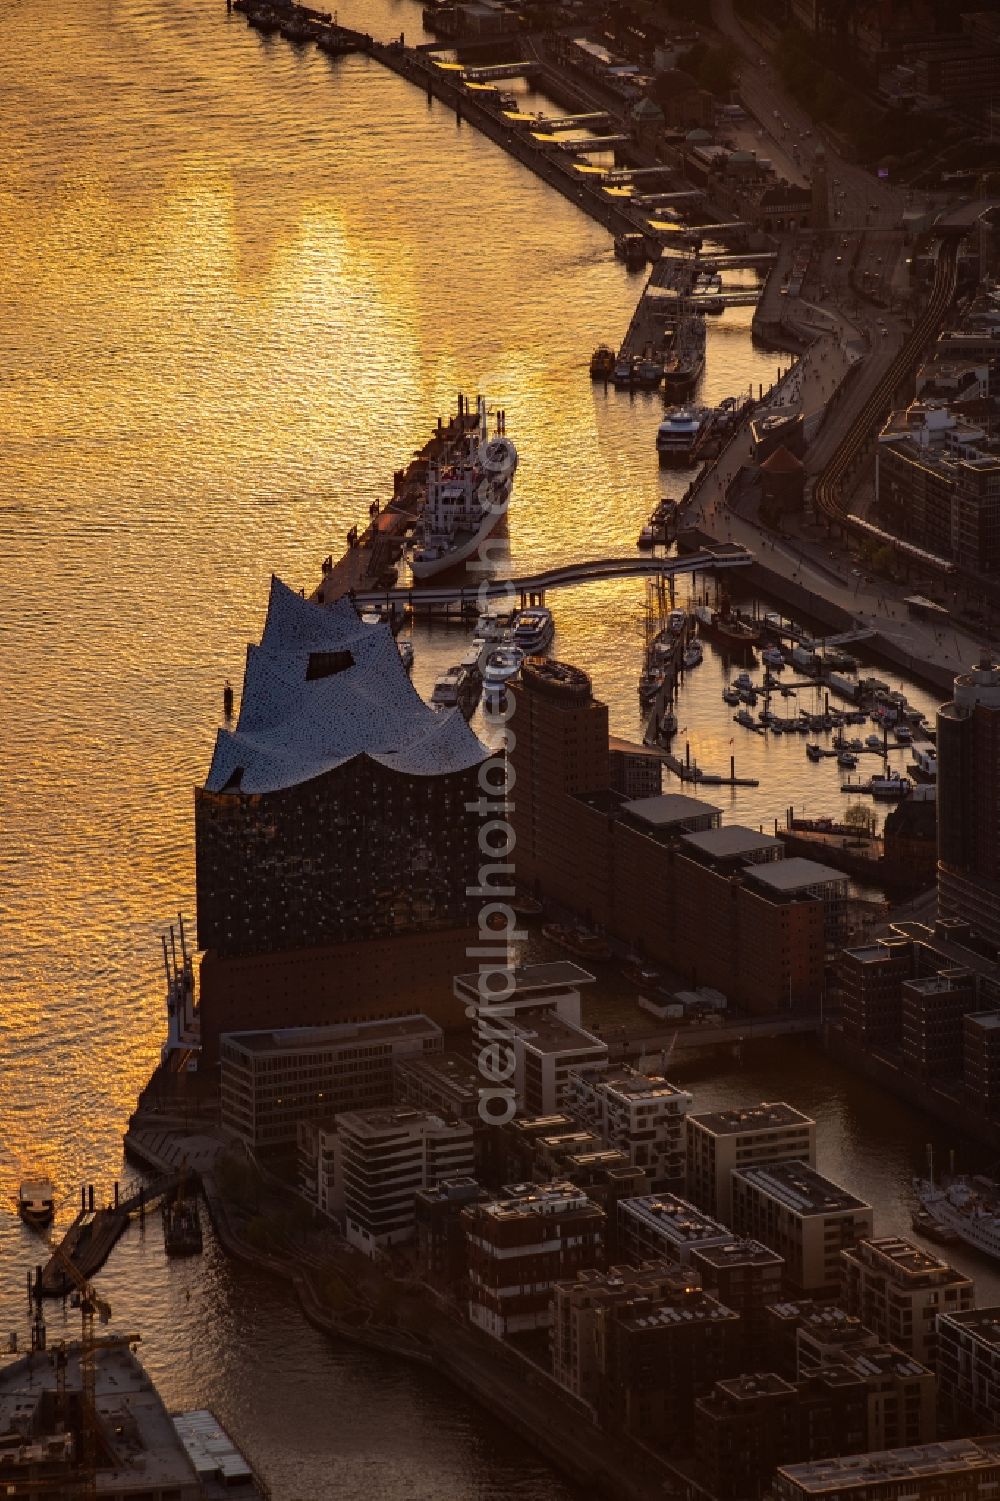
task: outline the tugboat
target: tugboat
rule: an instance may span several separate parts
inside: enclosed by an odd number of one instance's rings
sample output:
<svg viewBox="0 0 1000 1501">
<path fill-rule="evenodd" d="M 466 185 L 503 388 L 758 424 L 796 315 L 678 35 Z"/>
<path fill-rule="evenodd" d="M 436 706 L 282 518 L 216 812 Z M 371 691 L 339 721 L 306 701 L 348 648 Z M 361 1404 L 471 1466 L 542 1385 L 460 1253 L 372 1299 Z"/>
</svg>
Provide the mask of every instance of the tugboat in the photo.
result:
<svg viewBox="0 0 1000 1501">
<path fill-rule="evenodd" d="M 175 1197 L 164 1204 L 163 1213 L 164 1239 L 166 1254 L 170 1256 L 182 1256 L 199 1254 L 203 1247 L 202 1231 L 196 1197 L 185 1194 L 186 1174 L 183 1169 Z"/>
<path fill-rule="evenodd" d="M 40 1228 L 50 1223 L 54 1217 L 55 1208 L 53 1183 L 47 1179 L 31 1179 L 20 1183 L 18 1197 L 18 1209 L 20 1216 L 25 1223 Z"/>
<path fill-rule="evenodd" d="M 608 345 L 602 344 L 592 354 L 590 362 L 590 374 L 592 379 L 606 382 L 611 380 L 614 373 L 616 358 L 614 351 Z"/>
</svg>

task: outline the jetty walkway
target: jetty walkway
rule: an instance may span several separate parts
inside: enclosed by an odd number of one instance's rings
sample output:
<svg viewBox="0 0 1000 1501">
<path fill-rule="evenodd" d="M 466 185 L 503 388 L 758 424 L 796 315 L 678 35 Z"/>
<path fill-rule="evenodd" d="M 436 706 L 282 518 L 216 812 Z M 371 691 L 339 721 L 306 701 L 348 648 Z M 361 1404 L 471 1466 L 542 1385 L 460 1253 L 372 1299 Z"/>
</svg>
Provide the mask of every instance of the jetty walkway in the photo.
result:
<svg viewBox="0 0 1000 1501">
<path fill-rule="evenodd" d="M 546 591 L 614 578 L 649 577 L 672 577 L 683 573 L 713 572 L 751 566 L 755 560 L 750 551 L 736 544 L 721 543 L 716 546 L 678 557 L 655 557 L 648 554 L 586 561 L 514 578 L 494 578 L 475 584 L 423 587 L 415 585 L 357 592 L 353 596 L 356 604 L 402 605 L 411 608 L 471 605 L 514 594 L 543 596 Z"/>
<path fill-rule="evenodd" d="M 175 1191 L 182 1173 L 172 1172 L 161 1176 L 149 1183 L 130 1185 L 125 1196 L 119 1197 L 116 1184 L 115 1203 L 95 1209 L 92 1202 L 81 1209 L 60 1242 L 59 1250 L 72 1261 L 81 1275 L 89 1280 L 99 1270 L 133 1217 L 141 1217 L 159 1200 Z M 71 1290 L 71 1283 L 64 1266 L 54 1252 L 42 1270 L 36 1286 L 39 1295 L 45 1297 L 63 1297 Z"/>
</svg>

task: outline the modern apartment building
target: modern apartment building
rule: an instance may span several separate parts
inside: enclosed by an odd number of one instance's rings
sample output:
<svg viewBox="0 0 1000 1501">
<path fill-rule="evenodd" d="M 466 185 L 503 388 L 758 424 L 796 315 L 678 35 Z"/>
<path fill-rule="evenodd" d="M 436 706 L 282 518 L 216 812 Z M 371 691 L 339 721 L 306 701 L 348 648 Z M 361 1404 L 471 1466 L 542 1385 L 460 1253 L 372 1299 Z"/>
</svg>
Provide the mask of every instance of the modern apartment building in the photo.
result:
<svg viewBox="0 0 1000 1501">
<path fill-rule="evenodd" d="M 942 705 L 937 714 L 938 904 L 940 915 L 957 917 L 967 921 L 973 933 L 995 946 L 1000 946 L 1000 669 L 985 655 L 978 666 L 956 677 L 952 701 Z"/>
<path fill-rule="evenodd" d="M 512 1184 L 499 1199 L 469 1207 L 463 1214 L 467 1238 L 469 1317 L 474 1324 L 497 1338 L 550 1326 L 552 1320 L 551 1295 L 554 1284 L 575 1276 L 579 1270 L 602 1265 L 605 1254 L 605 1214 L 585 1193 L 566 1182 Z"/>
<path fill-rule="evenodd" d="M 814 1166 L 816 1154 L 816 1127 L 814 1121 L 784 1101 L 688 1115 L 686 1125 L 687 1196 L 705 1211 L 727 1224 L 732 1223 L 731 1173 L 738 1168 L 796 1159 Z"/>
<path fill-rule="evenodd" d="M 408 1015 L 385 1020 L 224 1034 L 221 1043 L 221 1125 L 257 1150 L 295 1143 L 299 1121 L 331 1119 L 338 1111 L 376 1107 L 393 1103 L 393 1067 L 404 1058 L 419 1059 L 442 1052 L 444 1036 L 439 1026 L 424 1015 Z"/>
<path fill-rule="evenodd" d="M 619 1245 L 621 1254 L 635 1261 L 664 1259 L 688 1265 L 695 1248 L 728 1244 L 733 1238 L 731 1231 L 687 1201 L 671 1193 L 657 1193 L 638 1198 L 621 1200 L 618 1206 L 619 1226 Z"/>
<path fill-rule="evenodd" d="M 415 1201 L 417 1193 L 447 1180 L 469 1178 L 474 1174 L 472 1128 L 465 1122 L 446 1123 L 437 1117 L 405 1106 L 386 1109 L 348 1112 L 336 1116 L 345 1234 L 349 1242 L 369 1255 L 414 1237 L 416 1224 Z"/>
<path fill-rule="evenodd" d="M 873 1214 L 870 1206 L 822 1176 L 803 1161 L 790 1161 L 736 1169 L 732 1175 L 733 1197 L 733 1226 L 738 1232 L 762 1241 L 785 1259 L 787 1282 L 799 1292 L 816 1295 L 834 1295 L 839 1291 L 842 1267 L 840 1253 L 873 1233 Z"/>
<path fill-rule="evenodd" d="M 942 1407 L 955 1421 L 987 1429 L 1000 1429 L 1000 1306 L 939 1314 L 937 1334 L 937 1370 Z"/>
<path fill-rule="evenodd" d="M 743 1350 L 742 1370 L 755 1370 L 760 1364 L 767 1333 L 765 1310 L 781 1297 L 784 1266 L 782 1257 L 758 1241 L 735 1238 L 723 1244 L 697 1247 L 691 1251 L 689 1262 L 691 1270 L 699 1275 L 703 1287 L 724 1305 L 740 1315 L 739 1336 Z"/>
<path fill-rule="evenodd" d="M 842 1252 L 843 1274 L 842 1302 L 848 1311 L 883 1339 L 932 1368 L 936 1365 L 938 1314 L 959 1313 L 973 1307 L 975 1289 L 971 1280 L 934 1254 L 893 1235 L 862 1241 Z"/>
<path fill-rule="evenodd" d="M 933 1496 L 938 1501 L 992 1501 L 1000 1487 L 1000 1438 L 992 1436 L 976 1439 L 956 1439 L 874 1453 L 855 1453 L 779 1467 L 773 1479 L 774 1501 L 897 1501 L 903 1497 L 923 1498 Z"/>
<path fill-rule="evenodd" d="M 660 1075 L 649 1075 L 629 1067 L 606 1073 L 574 1074 L 565 1105 L 585 1126 L 594 1131 L 602 1142 L 623 1152 L 634 1166 L 641 1168 L 654 1190 L 683 1191 L 685 1178 L 685 1118 L 693 1097 Z"/>
<path fill-rule="evenodd" d="M 547 1114 L 569 1108 L 574 1078 L 584 1072 L 599 1075 L 608 1067 L 608 1044 L 578 1025 L 563 1019 L 550 1010 L 520 1011 L 503 1040 L 513 1051 L 515 1070 L 512 1080 L 519 1105 L 525 1112 Z"/>
</svg>

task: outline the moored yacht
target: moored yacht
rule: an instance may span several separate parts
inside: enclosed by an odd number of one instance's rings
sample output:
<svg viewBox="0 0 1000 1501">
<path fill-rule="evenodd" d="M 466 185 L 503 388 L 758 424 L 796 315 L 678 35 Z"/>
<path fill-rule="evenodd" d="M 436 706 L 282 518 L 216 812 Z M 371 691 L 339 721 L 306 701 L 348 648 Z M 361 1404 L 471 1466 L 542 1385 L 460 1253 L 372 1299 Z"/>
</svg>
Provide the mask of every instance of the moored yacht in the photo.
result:
<svg viewBox="0 0 1000 1501">
<path fill-rule="evenodd" d="M 710 414 L 706 408 L 684 406 L 671 408 L 659 425 L 656 438 L 656 444 L 661 463 L 668 464 L 687 465 L 693 462 L 698 444 L 707 426 Z"/>
<path fill-rule="evenodd" d="M 481 687 L 481 680 L 472 674 L 463 665 L 457 665 L 450 668 L 436 680 L 430 699 L 431 705 L 437 709 L 445 709 L 460 708 L 465 718 L 470 718 L 478 701 Z"/>
<path fill-rule="evenodd" d="M 524 661 L 524 653 L 520 648 L 510 645 L 497 645 L 487 652 L 482 659 L 482 678 L 485 689 L 500 687 L 515 676 Z"/>
</svg>

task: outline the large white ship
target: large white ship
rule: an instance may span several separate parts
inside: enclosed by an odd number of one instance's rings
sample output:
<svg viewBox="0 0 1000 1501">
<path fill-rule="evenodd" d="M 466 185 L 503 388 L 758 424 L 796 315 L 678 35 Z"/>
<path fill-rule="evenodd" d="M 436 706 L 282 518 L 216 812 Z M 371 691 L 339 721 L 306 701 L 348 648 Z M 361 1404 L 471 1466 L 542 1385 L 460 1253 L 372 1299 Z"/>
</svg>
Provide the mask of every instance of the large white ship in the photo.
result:
<svg viewBox="0 0 1000 1501">
<path fill-rule="evenodd" d="M 505 432 L 505 413 L 499 412 L 495 434 L 490 437 L 486 402 L 479 397 L 477 427 L 469 433 L 461 456 L 442 469 L 432 465 L 427 480 L 427 499 L 410 562 L 413 578 L 421 581 L 470 560 L 506 514 L 518 461 L 516 448 Z"/>
<path fill-rule="evenodd" d="M 931 1238 L 964 1241 L 984 1254 L 1000 1260 L 1000 1185 L 986 1177 L 957 1175 L 938 1183 L 924 1179 L 915 1180 L 913 1185 L 922 1208 L 913 1215 L 914 1228 L 925 1231 Z"/>
</svg>

